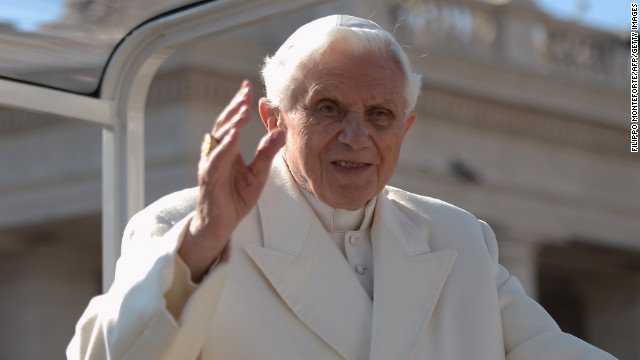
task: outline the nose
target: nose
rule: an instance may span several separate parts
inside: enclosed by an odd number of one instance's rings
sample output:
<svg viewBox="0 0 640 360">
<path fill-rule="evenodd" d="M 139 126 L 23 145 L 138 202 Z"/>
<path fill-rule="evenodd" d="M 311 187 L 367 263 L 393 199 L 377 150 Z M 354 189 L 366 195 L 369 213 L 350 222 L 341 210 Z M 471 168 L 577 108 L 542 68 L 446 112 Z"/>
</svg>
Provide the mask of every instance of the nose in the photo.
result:
<svg viewBox="0 0 640 360">
<path fill-rule="evenodd" d="M 371 142 L 370 135 L 365 125 L 365 118 L 364 114 L 356 113 L 350 113 L 342 120 L 343 126 L 338 136 L 338 141 L 350 147 L 354 150 L 360 150 L 369 147 Z"/>
</svg>

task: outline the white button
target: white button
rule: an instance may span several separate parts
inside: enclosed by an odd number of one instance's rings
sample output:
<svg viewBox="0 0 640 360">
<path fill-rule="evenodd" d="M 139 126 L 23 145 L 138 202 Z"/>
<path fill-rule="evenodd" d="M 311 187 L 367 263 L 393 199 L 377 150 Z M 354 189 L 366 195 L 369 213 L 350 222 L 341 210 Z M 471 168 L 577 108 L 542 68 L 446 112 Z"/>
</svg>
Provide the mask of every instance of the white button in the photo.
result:
<svg viewBox="0 0 640 360">
<path fill-rule="evenodd" d="M 368 269 L 365 267 L 361 265 L 356 265 L 355 269 L 358 274 L 363 275 Z"/>
<path fill-rule="evenodd" d="M 348 238 L 349 243 L 351 246 L 355 246 L 357 242 L 358 238 L 358 236 L 354 235 L 349 235 Z"/>
</svg>

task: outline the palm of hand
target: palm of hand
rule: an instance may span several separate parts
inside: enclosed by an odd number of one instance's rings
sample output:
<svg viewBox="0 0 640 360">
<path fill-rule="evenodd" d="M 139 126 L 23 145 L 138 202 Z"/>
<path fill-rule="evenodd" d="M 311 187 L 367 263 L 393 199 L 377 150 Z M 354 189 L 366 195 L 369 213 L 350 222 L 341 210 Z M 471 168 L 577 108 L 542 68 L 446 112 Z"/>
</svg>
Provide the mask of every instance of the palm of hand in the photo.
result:
<svg viewBox="0 0 640 360">
<path fill-rule="evenodd" d="M 246 125 L 250 118 L 250 106 L 252 95 L 250 83 L 244 82 L 240 90 L 222 113 L 214 125 L 212 135 L 221 142 L 208 154 L 203 154 L 200 160 L 198 172 L 199 192 L 195 216 L 191 219 L 188 231 L 179 250 L 179 254 L 191 271 L 193 281 L 200 281 L 210 266 L 225 248 L 234 229 L 255 205 L 266 182 L 271 162 L 276 153 L 284 144 L 285 139 L 284 132 L 280 130 L 270 131 L 263 138 L 256 150 L 256 155 L 252 163 L 247 166 L 240 152 L 239 143 L 240 129 Z"/>
</svg>

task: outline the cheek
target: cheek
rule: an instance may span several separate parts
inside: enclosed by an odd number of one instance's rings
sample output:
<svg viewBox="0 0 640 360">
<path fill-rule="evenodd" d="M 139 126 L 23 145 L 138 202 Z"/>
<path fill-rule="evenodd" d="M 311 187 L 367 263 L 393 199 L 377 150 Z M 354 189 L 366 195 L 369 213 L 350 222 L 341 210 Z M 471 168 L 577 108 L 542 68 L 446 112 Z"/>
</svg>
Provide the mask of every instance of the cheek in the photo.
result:
<svg viewBox="0 0 640 360">
<path fill-rule="evenodd" d="M 318 138 L 310 137 L 304 139 L 303 151 L 302 156 L 304 160 L 304 166 L 308 176 L 313 180 L 318 180 L 318 177 L 321 176 L 323 163 L 323 144 Z"/>
<path fill-rule="evenodd" d="M 285 151 L 290 164 L 291 170 L 297 172 L 299 176 L 305 179 L 313 179 L 320 166 L 320 159 L 318 149 L 316 145 L 317 141 L 314 137 L 314 133 L 303 127 L 290 127 L 289 129 Z"/>
<path fill-rule="evenodd" d="M 305 157 L 313 161 L 317 162 L 321 160 L 323 153 L 328 147 L 334 132 L 330 126 L 325 126 L 318 125 L 314 126 L 309 126 L 303 129 L 300 136 L 301 147 L 303 147 L 305 152 Z"/>
<path fill-rule="evenodd" d="M 404 133 L 401 131 L 394 131 L 390 133 L 382 134 L 378 137 L 378 151 L 379 149 L 381 160 L 382 158 L 383 169 L 387 171 L 393 171 L 397 162 L 401 147 L 404 136 Z"/>
<path fill-rule="evenodd" d="M 285 146 L 288 153 L 291 158 L 299 161 L 302 159 L 300 154 L 304 154 L 305 148 L 305 130 L 298 126 L 298 121 L 291 121 L 287 128 L 287 140 Z"/>
<path fill-rule="evenodd" d="M 384 147 L 386 149 L 393 148 L 402 141 L 403 133 L 402 129 L 400 124 L 395 124 L 387 128 L 375 129 L 371 132 L 377 141 L 380 147 Z"/>
</svg>

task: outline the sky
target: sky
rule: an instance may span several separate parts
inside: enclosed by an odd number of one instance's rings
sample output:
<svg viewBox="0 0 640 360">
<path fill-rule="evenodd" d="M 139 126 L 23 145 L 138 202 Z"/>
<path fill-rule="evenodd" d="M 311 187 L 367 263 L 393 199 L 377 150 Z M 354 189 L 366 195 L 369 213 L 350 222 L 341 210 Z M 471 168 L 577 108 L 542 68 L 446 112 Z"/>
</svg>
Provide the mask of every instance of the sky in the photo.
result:
<svg viewBox="0 0 640 360">
<path fill-rule="evenodd" d="M 0 0 L 0 22 L 6 22 L 13 23 L 18 30 L 28 32 L 36 30 L 37 26 L 42 23 L 50 22 L 62 16 L 64 7 L 66 0 Z"/>
<path fill-rule="evenodd" d="M 627 33 L 630 27 L 630 8 L 632 1 L 628 0 L 534 0 L 537 6 L 544 11 L 559 19 L 573 21 L 580 19 L 580 23 L 587 26 L 594 27 L 616 33 L 620 32 Z"/>
<path fill-rule="evenodd" d="M 542 10 L 559 19 L 573 21 L 580 19 L 579 23 L 589 26 L 598 28 L 612 32 L 627 32 L 630 25 L 630 0 L 532 0 Z M 39 24 L 50 22 L 63 15 L 63 7 L 67 0 L 0 0 L 0 22 L 10 22 L 21 31 L 34 31 Z"/>
</svg>

